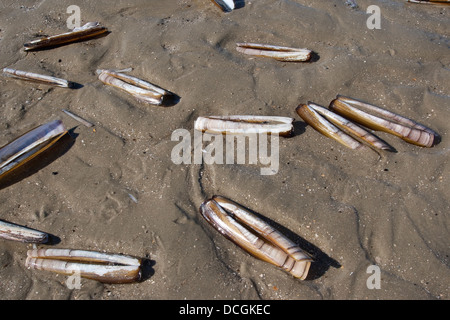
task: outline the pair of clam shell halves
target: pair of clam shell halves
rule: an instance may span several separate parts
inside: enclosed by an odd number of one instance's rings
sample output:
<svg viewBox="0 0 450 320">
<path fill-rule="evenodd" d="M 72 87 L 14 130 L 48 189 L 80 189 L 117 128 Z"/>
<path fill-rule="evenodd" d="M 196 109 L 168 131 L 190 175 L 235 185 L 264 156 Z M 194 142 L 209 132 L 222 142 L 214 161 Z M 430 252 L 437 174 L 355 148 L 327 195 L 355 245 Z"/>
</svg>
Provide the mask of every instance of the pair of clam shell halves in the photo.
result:
<svg viewBox="0 0 450 320">
<path fill-rule="evenodd" d="M 319 132 L 333 139 L 350 148 L 355 149 L 362 147 L 366 144 L 376 149 L 387 150 L 392 150 L 392 147 L 369 131 L 364 128 L 365 127 L 372 130 L 385 132 L 396 136 L 409 143 L 423 147 L 431 147 L 439 143 L 440 137 L 435 131 L 413 120 L 365 102 L 351 98 L 338 95 L 331 103 L 328 109 L 311 102 L 298 106 L 296 110 L 301 118 Z"/>
<path fill-rule="evenodd" d="M 200 207 L 200 211 L 203 217 L 218 231 L 224 236 L 255 257 L 281 268 L 295 277 L 304 280 L 307 276 L 312 261 L 312 257 L 293 242 L 276 229 L 263 220 L 240 205 L 230 200 L 220 196 L 216 196 L 204 202 Z"/>
</svg>

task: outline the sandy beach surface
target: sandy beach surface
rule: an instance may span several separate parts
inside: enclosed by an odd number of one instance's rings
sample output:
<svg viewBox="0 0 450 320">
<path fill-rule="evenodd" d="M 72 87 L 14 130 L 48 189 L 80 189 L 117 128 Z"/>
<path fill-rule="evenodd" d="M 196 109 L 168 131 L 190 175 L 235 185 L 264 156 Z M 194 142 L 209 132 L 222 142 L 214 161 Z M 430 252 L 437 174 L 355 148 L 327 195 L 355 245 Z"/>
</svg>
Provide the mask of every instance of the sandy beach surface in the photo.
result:
<svg viewBox="0 0 450 320">
<path fill-rule="evenodd" d="M 448 299 L 450 281 L 449 200 L 450 7 L 407 3 L 400 0 L 356 0 L 358 7 L 352 7 L 343 0 L 242 0 L 234 11 L 225 14 L 209 0 L 63 1 L 50 0 L 22 1 L 3 0 L 0 4 L 0 66 L 60 77 L 80 84 L 76 89 L 65 89 L 0 76 L 0 145 L 4 145 L 35 126 L 60 118 L 70 132 L 70 138 L 15 178 L 2 183 L 0 191 L 0 219 L 50 233 L 53 241 L 36 247 L 81 249 L 130 255 L 144 259 L 144 280 L 130 284 L 106 284 L 82 278 L 80 288 L 69 288 L 66 276 L 25 267 L 26 254 L 34 245 L 0 239 L 0 300 L 74 299 L 205 300 L 239 299 L 243 300 Z M 279 139 L 279 167 L 274 175 L 261 175 L 262 164 L 175 164 L 170 154 L 179 141 L 172 141 L 172 132 L 183 128 L 194 134 L 194 120 L 202 115 L 279 115 L 294 118 L 294 136 Z M 397 151 L 376 153 L 370 149 L 351 150 L 317 132 L 296 114 L 297 105 L 311 101 L 326 107 L 339 94 L 357 98 L 411 118 L 437 131 L 443 140 L 432 148 L 417 147 L 389 134 L 378 134 Z M 307 280 L 302 281 L 276 267 L 252 257 L 213 229 L 199 213 L 201 203 L 214 195 L 222 195 L 265 217 L 314 257 Z M 167 107 L 150 106 L 119 90 L 99 82 L 95 70 L 130 68 L 129 74 L 151 82 L 178 95 L 179 100 Z M 25 52 L 22 45 L 43 35 L 66 33 L 69 5 L 80 7 L 81 24 L 97 20 L 111 32 L 107 36 L 40 51 Z M 242 54 L 235 49 L 238 42 L 250 42 L 311 49 L 314 53 L 309 62 L 289 63 Z M 379 29 L 369 29 L 367 9 L 372 4 L 380 9 Z M 64 108 L 95 124 L 89 129 L 62 112 Z"/>
</svg>

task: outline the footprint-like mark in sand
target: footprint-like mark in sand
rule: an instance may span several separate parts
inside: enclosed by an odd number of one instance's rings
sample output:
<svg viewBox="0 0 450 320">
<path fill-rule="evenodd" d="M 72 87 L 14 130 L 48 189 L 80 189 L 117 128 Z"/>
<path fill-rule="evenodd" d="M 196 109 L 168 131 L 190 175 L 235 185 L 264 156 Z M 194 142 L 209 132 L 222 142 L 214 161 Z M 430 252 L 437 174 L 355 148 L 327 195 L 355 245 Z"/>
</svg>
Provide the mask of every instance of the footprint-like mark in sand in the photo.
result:
<svg viewBox="0 0 450 320">
<path fill-rule="evenodd" d="M 101 215 L 107 222 L 111 222 L 114 218 L 122 212 L 122 208 L 123 208 L 122 202 L 118 197 L 115 192 L 108 192 L 103 200 L 100 204 L 100 209 Z"/>
<path fill-rule="evenodd" d="M 36 218 L 39 222 L 42 222 L 50 215 L 51 211 L 52 210 L 48 209 L 45 205 L 43 205 L 38 209 L 40 210 L 35 210 L 34 214 Z"/>
<path fill-rule="evenodd" d="M 171 276 L 167 273 L 168 265 L 167 261 L 170 261 L 169 256 L 168 258 L 167 250 L 164 244 L 159 235 L 152 231 L 151 230 L 150 235 L 151 242 L 146 242 L 150 244 L 148 251 L 147 258 L 149 259 L 150 263 L 149 267 L 153 269 L 148 271 L 150 277 L 150 273 L 157 273 L 161 275 L 159 277 L 165 278 Z M 154 261 L 154 266 L 152 265 Z"/>
</svg>

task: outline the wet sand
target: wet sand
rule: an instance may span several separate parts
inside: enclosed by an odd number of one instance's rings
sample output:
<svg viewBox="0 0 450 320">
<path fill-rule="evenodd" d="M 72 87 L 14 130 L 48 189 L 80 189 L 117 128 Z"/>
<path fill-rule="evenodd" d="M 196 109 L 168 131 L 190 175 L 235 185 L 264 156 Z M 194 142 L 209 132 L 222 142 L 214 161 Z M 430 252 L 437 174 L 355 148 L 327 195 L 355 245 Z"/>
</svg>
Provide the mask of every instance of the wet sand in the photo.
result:
<svg viewBox="0 0 450 320">
<path fill-rule="evenodd" d="M 357 0 L 358 8 L 351 8 L 344 0 L 248 1 L 231 13 L 224 14 L 210 1 L 114 1 L 40 1 L 3 1 L 0 5 L 0 66 L 52 75 L 79 83 L 79 89 L 63 89 L 0 77 L 0 146 L 36 126 L 60 118 L 70 131 L 71 139 L 37 163 L 31 171 L 0 189 L 1 219 L 51 233 L 53 243 L 38 246 L 81 249 L 127 254 L 146 259 L 145 279 L 139 283 L 114 285 L 83 279 L 79 289 L 68 289 L 65 276 L 25 268 L 26 251 L 33 245 L 0 240 L 0 299 L 168 299 L 331 300 L 340 299 L 449 299 L 449 151 L 448 126 L 450 98 L 450 7 L 410 4 L 403 1 Z M 295 118 L 295 136 L 279 139 L 279 169 L 275 175 L 260 175 L 261 164 L 174 164 L 170 154 L 179 141 L 171 141 L 172 132 L 180 128 L 192 131 L 197 116 L 232 114 L 275 115 Z M 358 98 L 421 122 L 441 134 L 442 142 L 432 148 L 417 147 L 388 134 L 378 134 L 397 150 L 376 154 L 371 150 L 349 150 L 306 125 L 294 110 L 299 104 L 311 101 L 326 106 L 339 94 Z M 198 214 L 201 203 L 215 194 L 227 197 L 269 219 L 315 258 L 307 279 L 302 282 L 276 267 L 253 258 L 218 233 Z M 95 69 L 119 69 L 133 67 L 132 75 L 151 82 L 179 95 L 180 100 L 171 107 L 152 107 L 98 81 Z M 97 20 L 111 32 L 105 37 L 35 52 L 24 52 L 23 44 L 40 36 L 66 32 L 67 6 L 79 5 L 82 24 Z M 237 41 L 263 43 L 314 50 L 313 60 L 305 63 L 287 63 L 244 55 L 235 50 Z M 381 10 L 381 29 L 369 30 L 366 25 L 368 5 L 377 5 Z M 380 269 L 380 289 L 370 289 L 367 285 L 370 265 Z M 61 112 L 64 108 L 95 124 L 89 129 Z"/>
</svg>

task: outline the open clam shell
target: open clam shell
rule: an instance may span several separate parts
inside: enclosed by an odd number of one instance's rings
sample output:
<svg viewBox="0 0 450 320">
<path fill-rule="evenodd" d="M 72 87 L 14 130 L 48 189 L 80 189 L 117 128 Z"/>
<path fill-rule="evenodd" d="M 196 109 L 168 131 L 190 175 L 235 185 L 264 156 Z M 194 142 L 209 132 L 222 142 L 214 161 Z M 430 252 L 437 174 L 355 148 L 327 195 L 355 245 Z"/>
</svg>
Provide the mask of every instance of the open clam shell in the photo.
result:
<svg viewBox="0 0 450 320">
<path fill-rule="evenodd" d="M 24 134 L 4 146 L 0 150 L 0 180 L 5 175 L 20 167 L 39 154 L 53 145 L 63 136 L 67 133 L 67 132 L 61 120 L 55 120 L 39 126 Z"/>
<path fill-rule="evenodd" d="M 67 88 L 70 88 L 74 86 L 74 83 L 69 81 L 51 76 L 34 73 L 26 71 L 17 70 L 10 68 L 5 68 L 2 70 L 4 75 L 18 79 L 23 80 L 30 81 L 50 85 Z"/>
<path fill-rule="evenodd" d="M 249 55 L 271 58 L 281 61 L 288 62 L 297 62 L 306 61 L 311 58 L 312 51 L 307 49 L 303 49 L 287 47 L 271 45 L 251 43 L 237 43 L 236 51 Z"/>
<path fill-rule="evenodd" d="M 99 36 L 108 32 L 108 29 L 102 26 L 97 22 L 90 22 L 79 28 L 74 28 L 72 31 L 53 36 L 45 37 L 35 40 L 29 42 L 24 44 L 24 50 L 28 51 L 57 46 L 66 44 L 71 43 L 76 41 L 80 41 Z"/>
<path fill-rule="evenodd" d="M 139 100 L 150 104 L 157 105 L 162 105 L 164 98 L 173 94 L 157 86 L 141 79 L 113 70 L 99 69 L 95 72 L 97 72 L 99 80 L 106 84 L 120 89 L 130 94 Z"/>
<path fill-rule="evenodd" d="M 356 140 L 365 144 L 375 149 L 386 150 L 393 151 L 393 148 L 382 140 L 370 132 L 335 113 L 321 106 L 311 102 L 308 102 L 308 107 L 312 109 L 324 117 L 332 123 L 338 128 Z"/>
<path fill-rule="evenodd" d="M 238 204 L 228 199 L 219 196 L 215 196 L 205 202 L 200 206 L 200 211 L 203 217 L 218 231 L 224 236 L 253 256 L 283 269 L 297 278 L 304 280 L 307 276 L 313 258 L 296 244 L 270 225 Z"/>
<path fill-rule="evenodd" d="M 323 117 L 313 108 L 308 104 L 300 104 L 296 109 L 296 111 L 301 118 L 308 124 L 316 130 L 324 135 L 337 141 L 343 145 L 351 149 L 357 149 L 363 147 L 364 145 L 334 125 L 329 121 Z"/>
<path fill-rule="evenodd" d="M 0 238 L 27 243 L 33 243 L 40 244 L 48 242 L 49 236 L 47 233 L 26 227 L 0 220 Z"/>
<path fill-rule="evenodd" d="M 36 249 L 27 251 L 27 258 L 25 264 L 28 268 L 49 271 L 67 275 L 71 275 L 78 272 L 81 277 L 99 281 L 106 283 L 129 283 L 139 281 L 142 275 L 141 268 L 141 260 L 134 257 L 123 255 L 84 250 L 60 249 Z"/>
<path fill-rule="evenodd" d="M 440 136 L 433 130 L 415 121 L 387 110 L 381 108 L 349 97 L 339 95 L 330 104 L 329 109 L 341 115 L 346 118 L 373 130 L 386 132 L 394 135 L 409 143 L 424 147 L 431 147 L 440 142 Z"/>
<path fill-rule="evenodd" d="M 225 12 L 231 12 L 233 9 L 234 11 L 235 5 L 234 0 L 210 0 L 214 3 Z"/>
<path fill-rule="evenodd" d="M 194 124 L 194 128 L 199 131 L 217 134 L 277 134 L 283 136 L 290 136 L 294 133 L 293 124 L 294 119 L 289 117 L 271 116 L 238 115 L 237 115 L 231 115 L 227 116 L 216 116 L 198 117 Z"/>
</svg>

